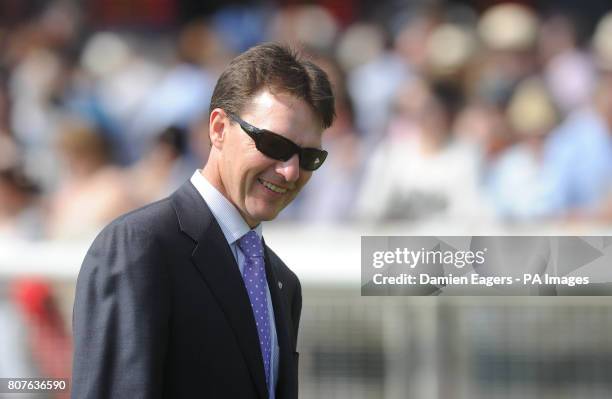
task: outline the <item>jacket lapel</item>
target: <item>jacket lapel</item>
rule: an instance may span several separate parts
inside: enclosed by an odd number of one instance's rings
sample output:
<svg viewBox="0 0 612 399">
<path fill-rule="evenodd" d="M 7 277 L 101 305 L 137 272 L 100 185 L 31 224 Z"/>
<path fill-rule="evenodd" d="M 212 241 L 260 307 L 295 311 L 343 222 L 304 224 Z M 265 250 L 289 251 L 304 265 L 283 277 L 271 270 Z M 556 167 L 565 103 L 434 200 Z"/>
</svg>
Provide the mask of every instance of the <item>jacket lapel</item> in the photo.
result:
<svg viewBox="0 0 612 399">
<path fill-rule="evenodd" d="M 257 331 L 250 303 L 243 280 L 229 246 L 219 226 L 207 205 L 195 188 L 190 182 L 186 182 L 173 196 L 173 201 L 181 229 L 197 243 L 191 255 L 195 266 L 219 304 L 233 330 L 237 341 L 241 349 L 260 397 L 268 398 L 268 390 L 265 383 L 265 374 Z"/>
</svg>

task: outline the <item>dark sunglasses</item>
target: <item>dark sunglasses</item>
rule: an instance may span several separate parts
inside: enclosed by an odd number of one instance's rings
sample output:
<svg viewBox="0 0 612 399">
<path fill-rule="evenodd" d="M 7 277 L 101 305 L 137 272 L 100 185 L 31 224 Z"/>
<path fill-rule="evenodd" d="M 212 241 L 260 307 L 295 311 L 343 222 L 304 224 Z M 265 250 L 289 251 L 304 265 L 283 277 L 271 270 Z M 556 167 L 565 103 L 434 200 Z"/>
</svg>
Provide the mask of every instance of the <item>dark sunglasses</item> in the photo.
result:
<svg viewBox="0 0 612 399">
<path fill-rule="evenodd" d="M 228 116 L 240 125 L 243 130 L 252 138 L 258 150 L 268 157 L 276 160 L 287 161 L 296 153 L 299 155 L 299 162 L 300 168 L 309 171 L 313 171 L 319 168 L 323 163 L 328 155 L 327 151 L 315 148 L 303 148 L 299 146 L 292 141 L 280 135 L 264 129 L 260 129 L 251 125 L 232 113 L 227 112 Z"/>
</svg>

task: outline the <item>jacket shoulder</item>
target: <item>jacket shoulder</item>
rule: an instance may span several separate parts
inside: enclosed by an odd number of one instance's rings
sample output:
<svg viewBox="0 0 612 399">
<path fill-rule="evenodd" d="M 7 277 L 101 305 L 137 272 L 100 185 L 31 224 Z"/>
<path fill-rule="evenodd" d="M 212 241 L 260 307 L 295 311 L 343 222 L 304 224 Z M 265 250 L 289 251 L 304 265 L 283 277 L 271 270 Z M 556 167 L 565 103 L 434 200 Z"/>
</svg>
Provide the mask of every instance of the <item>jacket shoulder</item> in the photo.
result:
<svg viewBox="0 0 612 399">
<path fill-rule="evenodd" d="M 103 228 L 93 241 L 87 253 L 83 266 L 87 265 L 92 258 L 100 260 L 108 257 L 112 253 L 124 255 L 130 254 L 135 258 L 140 253 L 151 252 L 158 252 L 160 249 L 158 244 L 166 232 L 173 231 L 172 224 L 177 224 L 173 209 L 168 198 L 167 198 L 136 209 L 118 217 Z"/>
<path fill-rule="evenodd" d="M 120 216 L 111 222 L 104 230 L 114 230 L 124 228 L 128 228 L 138 230 L 145 232 L 154 232 L 157 230 L 161 230 L 165 227 L 167 223 L 171 223 L 177 219 L 171 203 L 171 199 L 168 197 L 136 209 Z"/>
</svg>

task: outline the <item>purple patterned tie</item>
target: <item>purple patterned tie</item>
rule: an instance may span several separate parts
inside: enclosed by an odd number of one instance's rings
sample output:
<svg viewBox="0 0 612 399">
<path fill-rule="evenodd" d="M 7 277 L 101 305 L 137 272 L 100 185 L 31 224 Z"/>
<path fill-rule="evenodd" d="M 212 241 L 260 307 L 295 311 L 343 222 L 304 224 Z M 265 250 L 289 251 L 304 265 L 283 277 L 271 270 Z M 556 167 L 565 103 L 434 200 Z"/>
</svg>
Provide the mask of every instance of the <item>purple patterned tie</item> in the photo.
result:
<svg viewBox="0 0 612 399">
<path fill-rule="evenodd" d="M 269 386 L 270 362 L 271 353 L 270 340 L 270 327 L 266 288 L 266 279 L 263 248 L 261 240 L 255 231 L 251 230 L 240 239 L 238 244 L 245 257 L 243 276 L 244 281 L 252 307 L 258 333 L 259 337 L 260 347 L 263 357 L 266 381 L 266 386 Z"/>
</svg>

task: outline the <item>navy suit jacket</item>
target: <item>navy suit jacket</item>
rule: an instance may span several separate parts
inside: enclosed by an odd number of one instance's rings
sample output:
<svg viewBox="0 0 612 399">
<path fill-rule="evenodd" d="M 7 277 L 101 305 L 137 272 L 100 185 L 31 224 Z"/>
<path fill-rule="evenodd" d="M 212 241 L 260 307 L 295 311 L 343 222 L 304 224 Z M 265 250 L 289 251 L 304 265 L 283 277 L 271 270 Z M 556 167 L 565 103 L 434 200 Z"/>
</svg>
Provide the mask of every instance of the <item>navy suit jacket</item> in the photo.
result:
<svg viewBox="0 0 612 399">
<path fill-rule="evenodd" d="M 120 217 L 104 229 L 94 241 L 85 258 L 78 277 L 73 315 L 74 350 L 72 398 L 148 398 L 267 399 L 268 395 L 259 341 L 249 299 L 238 267 L 221 229 L 201 196 L 190 182 L 186 182 L 170 197 Z M 264 245 L 267 278 L 273 304 L 280 353 L 276 399 L 297 399 L 298 386 L 296 341 L 302 303 L 300 281 L 268 247 Z"/>
</svg>

